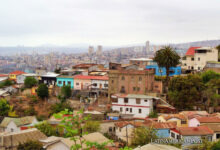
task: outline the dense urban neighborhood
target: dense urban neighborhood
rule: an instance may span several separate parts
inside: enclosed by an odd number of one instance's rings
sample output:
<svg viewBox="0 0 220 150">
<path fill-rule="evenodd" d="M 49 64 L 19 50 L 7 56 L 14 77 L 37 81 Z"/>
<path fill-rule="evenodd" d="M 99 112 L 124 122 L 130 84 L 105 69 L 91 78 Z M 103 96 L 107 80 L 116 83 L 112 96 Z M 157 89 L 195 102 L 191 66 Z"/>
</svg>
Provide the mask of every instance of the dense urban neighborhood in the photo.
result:
<svg viewBox="0 0 220 150">
<path fill-rule="evenodd" d="M 189 47 L 185 54 L 181 56 L 170 46 L 163 46 L 158 50 L 149 55 L 149 41 L 147 43 L 145 51 L 146 56 L 140 57 L 131 57 L 128 63 L 110 62 L 106 65 L 101 62 L 93 62 L 85 60 L 84 63 L 78 63 L 70 67 L 61 67 L 55 66 L 53 71 L 45 67 L 35 66 L 31 73 L 24 70 L 17 70 L 7 73 L 0 73 L 0 150 L 16 149 L 21 150 L 28 148 L 32 149 L 63 150 L 93 149 L 128 150 L 132 149 L 139 150 L 167 149 L 171 150 L 186 149 L 200 150 L 211 149 L 215 150 L 220 149 L 220 95 L 219 91 L 220 87 L 220 65 L 219 58 L 220 46 L 214 47 Z M 99 47 L 98 53 L 94 54 L 89 46 L 88 56 L 94 56 L 98 60 L 102 55 L 102 47 Z"/>
</svg>

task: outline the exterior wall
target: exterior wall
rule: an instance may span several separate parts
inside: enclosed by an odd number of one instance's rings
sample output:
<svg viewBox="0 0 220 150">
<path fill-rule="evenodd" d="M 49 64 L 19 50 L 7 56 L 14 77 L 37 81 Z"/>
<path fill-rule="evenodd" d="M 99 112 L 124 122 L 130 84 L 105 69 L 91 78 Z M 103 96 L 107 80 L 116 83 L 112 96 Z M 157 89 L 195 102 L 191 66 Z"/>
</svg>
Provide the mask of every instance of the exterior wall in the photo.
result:
<svg viewBox="0 0 220 150">
<path fill-rule="evenodd" d="M 160 67 L 157 65 L 150 65 L 145 67 L 147 68 L 145 69 L 155 69 L 155 75 L 160 76 L 166 76 L 166 68 L 164 67 Z M 170 67 L 170 71 L 174 71 L 168 75 L 171 76 L 180 75 L 181 73 L 181 67 L 179 66 L 175 67 Z"/>
<path fill-rule="evenodd" d="M 133 94 L 146 94 L 150 92 L 154 92 L 154 71 L 149 71 L 141 70 L 143 71 L 137 70 L 125 70 L 121 71 L 115 70 L 110 70 L 109 77 L 109 89 L 108 87 L 109 96 L 112 94 L 118 93 Z M 121 89 L 125 88 L 124 89 L 124 90 Z"/>
<path fill-rule="evenodd" d="M 73 88 L 74 88 L 74 79 L 72 78 L 63 78 L 57 77 L 57 85 L 58 87 L 62 87 L 65 85 L 63 84 L 68 85 L 69 85 L 68 82 L 70 82 L 70 87 Z"/>
<path fill-rule="evenodd" d="M 13 80 L 16 80 L 16 75 L 12 74 L 9 74 L 9 78 Z"/>
<path fill-rule="evenodd" d="M 113 111 L 117 111 L 121 113 L 122 114 L 132 114 L 135 116 L 133 117 L 138 117 L 143 118 L 147 117 L 152 110 L 153 112 L 153 104 L 151 99 L 140 99 L 140 104 L 138 104 L 136 103 L 136 99 L 130 98 L 128 98 L 128 103 L 124 103 L 124 98 L 118 98 L 118 103 L 112 102 L 112 109 Z M 122 111 L 120 111 L 120 108 L 122 108 Z M 141 110 L 141 113 L 139 113 L 139 110 Z M 128 111 L 125 110 L 128 108 Z M 144 101 L 146 100 L 147 102 Z"/>
<path fill-rule="evenodd" d="M 160 138 L 166 138 L 170 137 L 170 129 L 156 129 L 157 133 L 155 134 Z"/>
<path fill-rule="evenodd" d="M 158 117 L 158 122 L 176 122 L 177 123 L 177 127 L 187 127 L 188 126 L 188 122 L 186 119 L 186 124 L 181 124 L 181 120 L 177 118 L 172 118 L 168 120 L 166 120 L 161 116 Z"/>
<path fill-rule="evenodd" d="M 12 120 L 8 125 L 5 130 L 7 132 L 15 132 L 20 131 L 20 128 L 16 126 L 16 125 Z"/>
<path fill-rule="evenodd" d="M 196 53 L 195 51 L 194 56 L 186 56 L 186 60 L 182 60 L 182 68 L 186 69 L 195 70 L 199 70 L 197 71 L 203 70 L 205 66 L 208 61 L 218 61 L 218 50 L 216 48 L 212 48 L 211 51 L 212 52 L 202 53 Z M 203 48 L 206 49 L 208 48 Z M 193 58 L 194 60 L 191 59 Z M 200 49 L 202 49 L 201 47 Z"/>
<path fill-rule="evenodd" d="M 100 126 L 100 131 L 102 134 L 107 133 L 115 133 L 114 128 L 115 130 L 115 122 L 109 122 L 105 123 L 101 123 Z"/>
<path fill-rule="evenodd" d="M 205 66 L 208 60 L 209 61 L 218 61 L 218 50 L 214 48 L 210 50 L 212 51 L 210 52 L 208 52 L 204 54 L 202 53 L 195 53 L 195 57 L 194 55 L 195 61 L 194 59 L 195 63 L 194 69 L 197 70 L 203 70 L 203 69 Z"/>
<path fill-rule="evenodd" d="M 19 84 L 24 84 L 24 81 L 26 77 L 23 75 L 18 75 L 17 77 L 17 81 L 15 81 Z"/>
<path fill-rule="evenodd" d="M 128 145 L 131 145 L 133 136 L 132 135 L 134 128 L 135 127 L 131 125 L 127 125 L 127 129 L 126 130 L 126 126 L 125 126 L 121 128 L 117 127 L 119 128 L 116 128 L 116 135 L 117 137 L 125 142 L 127 142 L 127 134 L 128 136 Z"/>
<path fill-rule="evenodd" d="M 52 144 L 47 147 L 46 149 L 49 150 L 70 150 L 70 148 L 62 142 L 59 142 Z"/>
<path fill-rule="evenodd" d="M 74 90 L 89 90 L 91 88 L 91 84 L 92 84 L 91 80 L 87 79 L 89 80 L 85 79 L 74 79 Z"/>
<path fill-rule="evenodd" d="M 108 89 L 108 80 L 91 80 L 92 88 L 93 89 Z M 95 83 L 97 86 L 94 86 Z M 107 85 L 107 86 L 106 87 L 106 85 Z"/>
<path fill-rule="evenodd" d="M 191 119 L 189 121 L 189 127 L 196 127 L 200 126 L 200 122 L 195 118 Z"/>
</svg>

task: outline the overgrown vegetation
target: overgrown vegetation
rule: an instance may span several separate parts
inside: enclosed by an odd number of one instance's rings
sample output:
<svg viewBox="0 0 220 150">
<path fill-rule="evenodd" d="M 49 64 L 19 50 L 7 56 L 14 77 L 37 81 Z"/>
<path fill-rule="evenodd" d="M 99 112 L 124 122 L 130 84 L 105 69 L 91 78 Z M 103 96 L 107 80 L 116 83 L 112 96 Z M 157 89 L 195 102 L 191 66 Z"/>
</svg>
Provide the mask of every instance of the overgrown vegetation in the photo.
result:
<svg viewBox="0 0 220 150">
<path fill-rule="evenodd" d="M 8 116 L 8 114 L 10 111 L 10 105 L 6 99 L 0 99 L 0 116 Z"/>
<path fill-rule="evenodd" d="M 19 144 L 17 149 L 20 150 L 47 150 L 45 149 L 44 149 L 42 144 L 38 141 L 28 141 L 22 144 L 21 143 Z"/>
<path fill-rule="evenodd" d="M 37 85 L 38 81 L 33 77 L 26 77 L 24 81 L 24 84 L 26 88 L 31 88 Z"/>
<path fill-rule="evenodd" d="M 42 99 L 48 98 L 49 97 L 49 93 L 48 88 L 46 84 L 40 84 L 37 90 L 37 94 L 39 98 L 40 97 Z"/>
<path fill-rule="evenodd" d="M 15 84 L 12 82 L 14 81 L 8 80 L 3 81 L 5 82 L 0 83 L 0 88 L 1 88 Z"/>
<path fill-rule="evenodd" d="M 196 106 L 203 104 L 202 105 L 206 104 L 204 109 L 208 109 L 205 107 L 217 107 L 220 101 L 220 96 L 218 92 L 218 90 L 220 87 L 220 74 L 216 73 L 212 71 L 206 71 L 206 72 L 199 74 L 192 74 L 185 76 L 174 77 L 170 80 L 169 84 L 169 88 L 168 95 L 170 103 L 174 105 L 178 110 L 190 110 L 194 109 L 191 107 Z"/>
<path fill-rule="evenodd" d="M 85 132 L 91 133 L 99 131 L 100 127 L 100 122 L 98 121 L 86 121 L 84 126 Z"/>
</svg>

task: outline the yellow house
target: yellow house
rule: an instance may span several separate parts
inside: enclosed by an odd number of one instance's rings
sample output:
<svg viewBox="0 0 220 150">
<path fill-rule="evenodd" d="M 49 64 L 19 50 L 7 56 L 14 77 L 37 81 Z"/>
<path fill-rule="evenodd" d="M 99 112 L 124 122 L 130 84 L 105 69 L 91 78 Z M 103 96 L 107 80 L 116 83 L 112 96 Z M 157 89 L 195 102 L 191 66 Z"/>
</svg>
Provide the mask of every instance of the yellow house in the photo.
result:
<svg viewBox="0 0 220 150">
<path fill-rule="evenodd" d="M 183 116 L 185 115 L 179 114 L 162 114 L 164 115 L 160 115 L 158 118 L 158 122 L 175 122 L 177 123 L 177 127 L 188 127 L 188 121 L 187 117 Z"/>
<path fill-rule="evenodd" d="M 9 79 L 12 80 L 17 80 L 17 76 L 23 74 L 25 74 L 25 72 L 21 71 L 13 71 L 15 72 L 11 72 L 9 75 Z"/>
</svg>

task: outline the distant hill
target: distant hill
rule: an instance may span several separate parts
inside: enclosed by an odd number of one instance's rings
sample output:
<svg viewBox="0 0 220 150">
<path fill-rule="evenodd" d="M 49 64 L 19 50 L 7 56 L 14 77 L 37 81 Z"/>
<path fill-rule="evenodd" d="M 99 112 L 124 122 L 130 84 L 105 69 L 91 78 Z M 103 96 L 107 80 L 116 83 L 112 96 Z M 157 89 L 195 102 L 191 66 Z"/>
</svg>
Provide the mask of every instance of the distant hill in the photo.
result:
<svg viewBox="0 0 220 150">
<path fill-rule="evenodd" d="M 220 45 L 220 40 L 205 40 L 207 41 L 203 41 L 189 42 L 185 43 L 171 44 L 172 46 L 178 49 L 188 49 L 190 47 L 215 47 L 219 45 Z"/>
</svg>

